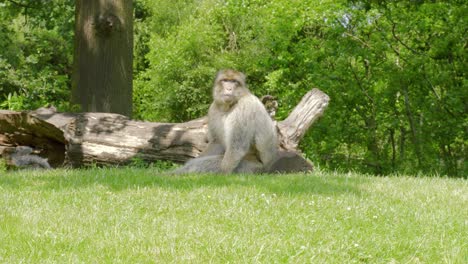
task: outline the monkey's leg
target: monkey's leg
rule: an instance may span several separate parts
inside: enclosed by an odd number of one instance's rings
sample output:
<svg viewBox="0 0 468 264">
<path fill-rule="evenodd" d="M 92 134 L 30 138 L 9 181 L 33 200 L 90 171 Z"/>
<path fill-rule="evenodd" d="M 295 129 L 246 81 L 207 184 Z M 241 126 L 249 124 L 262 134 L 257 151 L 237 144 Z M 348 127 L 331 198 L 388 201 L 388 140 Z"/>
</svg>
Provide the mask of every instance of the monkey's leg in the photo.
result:
<svg viewBox="0 0 468 264">
<path fill-rule="evenodd" d="M 172 174 L 177 174 L 200 173 L 221 173 L 220 164 L 223 157 L 222 155 L 216 155 L 212 156 L 208 156 L 196 158 L 190 160 L 185 164 L 181 167 L 173 171 Z"/>
<path fill-rule="evenodd" d="M 222 155 L 215 155 L 213 156 L 209 156 L 198 158 L 193 159 L 189 161 L 181 167 L 171 172 L 171 174 L 177 174 L 200 173 L 222 173 L 221 166 Z M 242 160 L 237 167 L 232 171 L 235 173 L 256 173 L 261 172 L 263 168 L 263 164 L 257 161 L 246 160 Z"/>
<path fill-rule="evenodd" d="M 265 167 L 268 167 L 276 158 L 279 143 L 278 142 L 278 137 L 276 132 L 276 128 L 274 124 L 269 117 L 265 116 L 259 116 L 258 127 L 255 136 L 255 146 L 258 152 L 258 156 Z"/>
<path fill-rule="evenodd" d="M 263 168 L 263 164 L 259 162 L 244 160 L 242 160 L 238 166 L 234 171 L 234 173 L 239 173 L 246 174 L 257 173 L 262 172 Z"/>
<path fill-rule="evenodd" d="M 277 152 L 276 148 L 266 148 L 266 150 L 263 150 L 259 149 L 258 151 L 258 155 L 260 160 L 265 168 L 267 168 L 271 166 L 273 164 L 277 157 Z"/>
</svg>

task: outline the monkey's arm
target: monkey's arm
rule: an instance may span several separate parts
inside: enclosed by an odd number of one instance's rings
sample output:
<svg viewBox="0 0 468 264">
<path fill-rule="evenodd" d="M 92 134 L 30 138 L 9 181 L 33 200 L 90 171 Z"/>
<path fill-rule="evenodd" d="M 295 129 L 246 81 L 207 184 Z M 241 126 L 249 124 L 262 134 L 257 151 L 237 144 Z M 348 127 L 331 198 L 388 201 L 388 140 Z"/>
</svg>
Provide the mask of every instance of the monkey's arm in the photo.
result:
<svg viewBox="0 0 468 264">
<path fill-rule="evenodd" d="M 209 143 L 207 147 L 199 156 L 200 157 L 211 156 L 216 155 L 220 155 L 224 154 L 225 150 L 223 146 L 219 143 L 215 141 L 213 141 Z"/>
<path fill-rule="evenodd" d="M 215 155 L 220 155 L 224 154 L 225 150 L 225 149 L 218 138 L 214 135 L 213 134 L 209 129 L 206 136 L 208 143 L 207 147 L 205 148 L 199 156 L 200 157 L 210 156 Z M 210 107 L 211 111 L 212 111 L 213 106 Z"/>
<path fill-rule="evenodd" d="M 233 122 L 230 124 L 231 128 L 227 129 L 226 142 L 226 150 L 223 159 L 221 163 L 221 168 L 222 172 L 227 173 L 233 173 L 240 163 L 249 151 L 252 143 L 253 137 L 253 132 L 252 127 L 248 124 L 242 124 Z M 246 121 L 246 119 L 239 118 L 239 120 Z"/>
</svg>

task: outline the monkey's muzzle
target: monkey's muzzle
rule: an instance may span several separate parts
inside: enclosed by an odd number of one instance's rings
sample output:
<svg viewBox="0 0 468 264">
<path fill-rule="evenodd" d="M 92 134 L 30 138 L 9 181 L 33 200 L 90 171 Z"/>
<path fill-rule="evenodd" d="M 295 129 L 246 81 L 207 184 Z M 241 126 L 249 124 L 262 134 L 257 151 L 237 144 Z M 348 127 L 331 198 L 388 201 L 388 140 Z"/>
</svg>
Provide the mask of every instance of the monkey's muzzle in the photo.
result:
<svg viewBox="0 0 468 264">
<path fill-rule="evenodd" d="M 233 94 L 232 93 L 230 94 L 223 94 L 221 97 L 224 103 L 229 104 L 230 104 L 234 101 L 234 97 L 235 98 Z"/>
</svg>

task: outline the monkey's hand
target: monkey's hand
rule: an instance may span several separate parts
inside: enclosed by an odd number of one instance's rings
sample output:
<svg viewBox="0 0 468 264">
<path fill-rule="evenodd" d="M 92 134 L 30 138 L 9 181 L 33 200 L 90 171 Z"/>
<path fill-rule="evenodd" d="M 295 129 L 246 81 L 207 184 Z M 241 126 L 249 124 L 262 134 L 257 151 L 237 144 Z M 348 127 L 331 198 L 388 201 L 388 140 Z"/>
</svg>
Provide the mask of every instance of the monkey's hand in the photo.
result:
<svg viewBox="0 0 468 264">
<path fill-rule="evenodd" d="M 240 155 L 239 153 L 233 154 L 229 154 L 227 151 L 224 156 L 221 162 L 221 172 L 224 174 L 229 174 L 233 173 L 238 166 L 242 159 L 244 155 Z"/>
<path fill-rule="evenodd" d="M 205 150 L 201 153 L 199 157 L 209 156 L 218 155 L 223 155 L 225 151 L 223 146 L 219 143 L 214 142 L 210 142 Z"/>
</svg>

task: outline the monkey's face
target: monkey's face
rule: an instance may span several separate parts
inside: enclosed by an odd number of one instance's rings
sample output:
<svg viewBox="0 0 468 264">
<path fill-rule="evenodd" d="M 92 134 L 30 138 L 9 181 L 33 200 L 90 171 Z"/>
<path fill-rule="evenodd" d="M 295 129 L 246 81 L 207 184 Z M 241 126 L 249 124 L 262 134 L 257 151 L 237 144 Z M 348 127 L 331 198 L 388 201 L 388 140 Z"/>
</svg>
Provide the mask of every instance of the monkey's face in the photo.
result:
<svg viewBox="0 0 468 264">
<path fill-rule="evenodd" d="M 218 86 L 219 86 L 219 93 L 218 95 L 222 101 L 226 104 L 230 104 L 236 101 L 237 96 L 236 95 L 239 84 L 236 80 L 221 80 Z"/>
<path fill-rule="evenodd" d="M 242 73 L 232 70 L 227 70 L 219 72 L 215 81 L 214 94 L 214 98 L 216 102 L 223 104 L 231 105 L 235 103 L 241 97 L 246 93 L 245 81 L 245 77 Z"/>
</svg>

